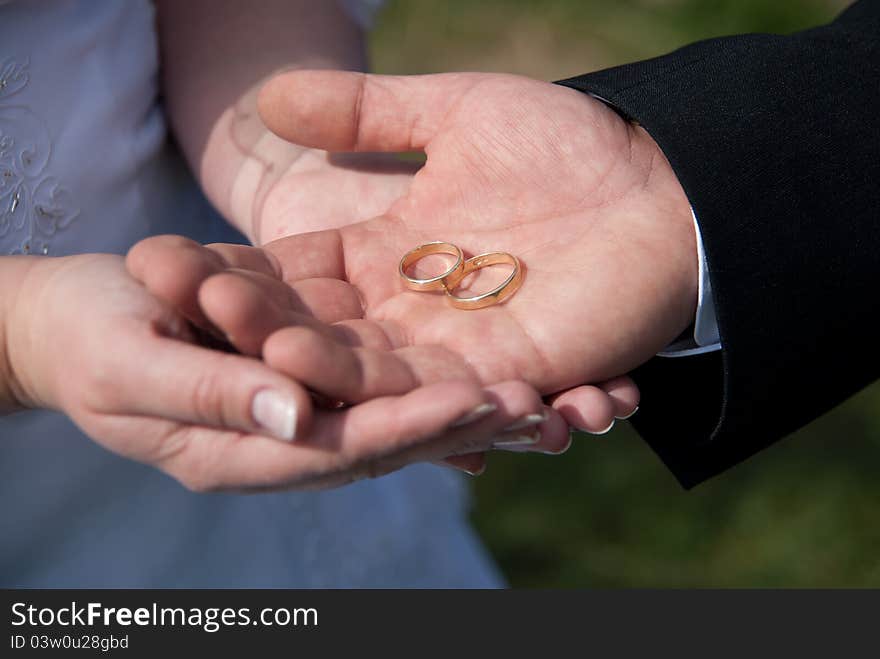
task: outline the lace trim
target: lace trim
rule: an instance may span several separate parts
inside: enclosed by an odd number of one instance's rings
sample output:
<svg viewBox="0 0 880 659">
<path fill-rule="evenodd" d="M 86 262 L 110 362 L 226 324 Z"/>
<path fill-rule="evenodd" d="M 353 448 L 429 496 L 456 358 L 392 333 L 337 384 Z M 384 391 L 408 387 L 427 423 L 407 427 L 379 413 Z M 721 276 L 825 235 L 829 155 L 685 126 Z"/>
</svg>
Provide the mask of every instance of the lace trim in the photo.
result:
<svg viewBox="0 0 880 659">
<path fill-rule="evenodd" d="M 5 103 L 8 99 L 22 91 L 29 83 L 28 59 L 19 65 L 13 57 L 0 61 L 0 239 L 5 243 L 11 238 L 13 246 L 7 249 L 8 254 L 50 254 L 51 240 L 59 230 L 67 228 L 79 215 L 79 210 L 73 206 L 73 198 L 69 190 L 61 185 L 57 178 L 47 173 L 52 150 L 48 128 L 43 120 L 27 107 Z"/>
</svg>

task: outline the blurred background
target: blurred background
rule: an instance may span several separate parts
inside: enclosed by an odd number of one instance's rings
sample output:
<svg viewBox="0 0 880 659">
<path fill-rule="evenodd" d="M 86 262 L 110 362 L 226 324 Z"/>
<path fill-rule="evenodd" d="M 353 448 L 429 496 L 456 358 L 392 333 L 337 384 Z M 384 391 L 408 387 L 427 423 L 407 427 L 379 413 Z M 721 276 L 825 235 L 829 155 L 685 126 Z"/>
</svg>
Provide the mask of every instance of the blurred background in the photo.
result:
<svg viewBox="0 0 880 659">
<path fill-rule="evenodd" d="M 737 468 L 686 493 L 624 421 L 606 436 L 578 435 L 571 450 L 562 457 L 492 454 L 487 472 L 475 481 L 474 521 L 513 587 L 706 586 L 879 587 L 880 581 L 880 385 L 875 385 L 832 413 Z M 457 70 L 506 71 L 552 80 L 664 53 L 695 40 L 742 32 L 790 32 L 826 22 L 849 3 L 834 0 L 542 0 L 390 0 L 381 15 L 371 38 L 372 67 L 379 72 L 408 74 Z M 824 386 L 819 373 L 814 386 Z"/>
</svg>

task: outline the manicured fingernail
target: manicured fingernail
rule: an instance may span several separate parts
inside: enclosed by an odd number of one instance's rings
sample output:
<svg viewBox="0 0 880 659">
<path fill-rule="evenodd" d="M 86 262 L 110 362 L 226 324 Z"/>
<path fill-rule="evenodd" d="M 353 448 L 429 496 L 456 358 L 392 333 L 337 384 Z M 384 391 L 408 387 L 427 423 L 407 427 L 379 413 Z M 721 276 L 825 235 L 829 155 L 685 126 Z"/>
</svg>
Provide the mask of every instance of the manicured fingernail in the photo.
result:
<svg viewBox="0 0 880 659">
<path fill-rule="evenodd" d="M 467 425 L 485 417 L 497 410 L 497 405 L 490 403 L 484 403 L 479 405 L 458 419 L 449 426 L 453 428 Z"/>
<path fill-rule="evenodd" d="M 512 450 L 516 452 L 527 450 L 527 448 L 536 444 L 541 440 L 541 432 L 537 428 L 534 432 L 526 434 L 522 434 L 512 437 L 505 435 L 503 439 L 492 443 L 492 448 L 500 450 Z"/>
<path fill-rule="evenodd" d="M 289 442 L 295 439 L 297 412 L 296 404 L 294 400 L 274 390 L 265 389 L 258 392 L 254 397 L 252 403 L 252 413 L 254 420 L 274 438 Z"/>
<path fill-rule="evenodd" d="M 544 454 L 551 455 L 559 455 L 563 454 L 569 450 L 573 442 L 573 438 L 569 434 L 569 439 L 562 449 L 557 451 L 543 451 Z"/>
<path fill-rule="evenodd" d="M 615 424 L 615 420 L 612 420 L 609 426 L 604 429 L 600 431 L 593 431 L 583 428 L 578 428 L 579 431 L 594 435 L 602 435 L 606 434 L 613 428 Z"/>
<path fill-rule="evenodd" d="M 529 414 L 522 417 L 510 425 L 503 429 L 504 432 L 509 432 L 518 430 L 532 426 L 538 425 L 547 420 L 548 416 L 547 412 L 545 411 L 539 414 Z"/>
<path fill-rule="evenodd" d="M 636 406 L 630 414 L 623 416 L 621 416 L 615 417 L 620 420 L 624 420 L 628 419 L 638 412 L 639 410 L 639 406 Z"/>
</svg>

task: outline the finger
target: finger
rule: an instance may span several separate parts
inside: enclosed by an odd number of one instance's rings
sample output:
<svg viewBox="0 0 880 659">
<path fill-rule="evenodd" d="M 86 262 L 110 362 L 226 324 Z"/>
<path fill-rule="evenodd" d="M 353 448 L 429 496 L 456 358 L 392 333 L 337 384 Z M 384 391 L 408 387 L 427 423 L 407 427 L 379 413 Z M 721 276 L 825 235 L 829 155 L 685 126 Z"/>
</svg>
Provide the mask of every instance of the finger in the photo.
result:
<svg viewBox="0 0 880 659">
<path fill-rule="evenodd" d="M 452 456 L 441 461 L 433 463 L 440 466 L 449 467 L 466 473 L 471 476 L 479 476 L 483 474 L 487 467 L 487 460 L 485 451 L 473 454 L 457 456 Z"/>
<path fill-rule="evenodd" d="M 198 291 L 198 303 L 204 314 L 235 347 L 245 354 L 260 355 L 265 341 L 273 332 L 290 325 L 306 325 L 323 332 L 341 336 L 346 334 L 326 324 L 344 319 L 358 319 L 363 313 L 358 295 L 347 283 L 332 279 L 311 279 L 298 282 L 292 287 L 264 274 L 240 270 L 227 270 L 206 280 Z"/>
<path fill-rule="evenodd" d="M 448 74 L 417 76 L 389 76 L 337 71 L 295 71 L 281 74 L 271 79 L 260 92 L 258 105 L 261 117 L 270 130 L 287 140 L 301 145 L 333 151 L 406 151 L 422 149 L 439 130 L 444 118 L 463 93 L 481 78 L 475 74 Z"/>
<path fill-rule="evenodd" d="M 126 258 L 126 266 L 131 275 L 142 283 L 156 297 L 166 302 L 192 322 L 201 327 L 207 328 L 211 325 L 199 307 L 197 296 L 198 288 L 205 279 L 225 268 L 226 264 L 219 255 L 200 244 L 185 237 L 173 235 L 163 235 L 142 240 L 130 249 Z"/>
<path fill-rule="evenodd" d="M 543 416 L 544 407 L 539 395 L 533 388 L 522 382 L 511 381 L 489 386 L 486 390 L 494 410 L 479 419 L 455 426 L 425 445 L 394 456 L 390 463 L 399 466 L 416 461 L 435 461 L 439 458 L 449 459 L 457 457 L 478 455 L 493 447 L 496 441 L 512 438 L 507 428 L 522 427 L 524 421 Z M 546 431 L 547 446 L 556 447 L 564 444 L 568 435 L 567 425 L 560 418 L 558 423 L 542 424 Z M 522 430 L 516 434 L 521 437 Z"/>
<path fill-rule="evenodd" d="M 199 292 L 199 303 L 207 318 L 240 352 L 254 356 L 261 355 L 266 341 L 275 332 L 293 326 L 307 327 L 336 341 L 345 344 L 390 348 L 388 337 L 380 324 L 360 319 L 362 309 L 356 292 L 345 282 L 331 279 L 311 279 L 299 281 L 290 286 L 259 274 L 236 270 L 229 270 L 212 277 L 204 283 Z M 323 356 L 315 354 L 315 358 L 323 363 Z"/>
<path fill-rule="evenodd" d="M 496 438 L 503 435 L 504 429 L 519 420 L 541 413 L 542 402 L 537 392 L 524 382 L 504 382 L 485 388 L 488 405 L 482 405 L 459 419 L 442 431 L 438 431 L 426 441 L 402 448 L 387 455 L 365 461 L 352 467 L 342 478 L 321 481 L 322 487 L 330 483 L 335 485 L 363 478 L 380 476 L 417 462 L 435 462 L 441 459 L 479 455 L 491 447 Z M 567 426 L 562 422 L 563 434 L 567 434 Z"/>
<path fill-rule="evenodd" d="M 212 243 L 204 246 L 211 252 L 220 256 L 223 262 L 228 267 L 260 273 L 268 277 L 279 280 L 281 279 L 282 269 L 280 265 L 272 254 L 261 248 L 245 245 L 226 243 Z"/>
<path fill-rule="evenodd" d="M 256 248 L 239 245 L 214 244 L 206 246 L 182 236 L 164 235 L 149 238 L 139 242 L 130 250 L 126 258 L 126 265 L 132 276 L 141 281 L 152 294 L 168 303 L 176 310 L 198 326 L 211 329 L 211 325 L 205 316 L 198 302 L 198 291 L 203 282 L 213 275 L 230 268 L 241 268 L 261 273 L 267 276 L 279 276 L 280 268 L 272 256 Z"/>
<path fill-rule="evenodd" d="M 560 455 L 566 453 L 572 445 L 572 435 L 569 425 L 561 414 L 551 414 L 547 421 L 541 426 L 542 436 L 542 453 L 550 455 Z"/>
<path fill-rule="evenodd" d="M 399 427 L 394 407 L 395 401 L 407 401 L 407 414 L 414 418 L 435 412 L 427 409 L 417 410 L 415 401 L 422 401 L 424 391 L 447 393 L 449 386 L 462 387 L 473 383 L 446 382 L 417 389 L 406 396 L 373 400 L 337 413 L 319 413 L 315 423 L 315 436 L 309 442 L 318 446 L 325 442 L 332 447 L 336 437 L 344 436 L 349 427 L 361 443 L 380 441 L 386 452 L 367 451 L 357 460 L 346 468 L 308 482 L 299 482 L 300 487 L 334 487 L 365 478 L 376 478 L 417 462 L 432 462 L 451 457 L 479 454 L 490 448 L 493 440 L 508 426 L 522 418 L 539 413 L 543 407 L 540 397 L 533 388 L 523 382 L 506 382 L 488 387 L 482 392 L 484 402 L 443 426 L 434 423 L 434 431 L 419 441 L 388 447 L 388 439 L 397 436 Z M 430 402 L 433 407 L 446 405 L 445 400 L 436 397 Z M 428 427 L 423 427 L 422 432 L 428 432 Z"/>
<path fill-rule="evenodd" d="M 422 445 L 445 432 L 459 420 L 471 418 L 477 410 L 484 415 L 491 396 L 478 386 L 469 382 L 446 382 L 418 389 L 404 396 L 376 399 L 354 407 L 334 412 L 317 412 L 309 437 L 294 443 L 282 443 L 262 437 L 228 433 L 222 437 L 195 429 L 181 434 L 178 439 L 179 449 L 171 452 L 162 467 L 190 488 L 198 490 L 315 488 L 337 485 L 359 478 L 379 474 L 384 468 L 381 460 L 414 446 Z M 496 410 L 488 406 L 488 414 Z"/>
<path fill-rule="evenodd" d="M 281 329 L 267 339 L 263 347 L 263 357 L 268 365 L 329 398 L 354 403 L 382 396 L 403 394 L 423 384 L 455 379 L 475 379 L 475 375 L 460 355 L 438 346 L 406 347 L 394 350 L 346 345 L 311 327 L 298 326 Z"/>
<path fill-rule="evenodd" d="M 285 444 L 254 436 L 208 434 L 199 428 L 184 433 L 178 450 L 171 452 L 162 467 L 190 488 L 200 491 L 225 490 L 272 491 L 282 489 L 316 489 L 339 486 L 359 479 L 384 475 L 414 462 L 439 460 L 457 451 L 470 455 L 476 450 L 489 448 L 493 436 L 512 421 L 542 409 L 538 393 L 523 383 L 502 383 L 484 390 L 470 382 L 444 382 L 417 389 L 404 396 L 377 399 L 337 412 L 317 412 L 312 432 L 307 441 Z"/>
<path fill-rule="evenodd" d="M 377 267 L 377 263 L 395 263 L 400 255 L 395 248 L 381 240 L 374 240 L 376 231 L 384 231 L 395 227 L 394 239 L 406 240 L 398 221 L 388 215 L 381 221 L 376 217 L 370 222 L 346 227 L 344 231 L 333 230 L 293 235 L 266 243 L 262 248 L 280 264 L 282 281 L 294 286 L 297 281 L 316 278 L 329 278 L 358 283 L 356 290 L 362 300 L 371 300 L 379 301 L 399 291 L 396 278 L 387 278 L 387 271 L 382 267 Z M 370 256 L 368 260 L 355 258 L 365 248 L 364 240 L 368 241 Z M 350 249 L 348 263 L 345 252 L 346 248 Z M 364 286 L 370 292 L 369 296 L 365 294 Z"/>
<path fill-rule="evenodd" d="M 640 398 L 640 393 L 638 388 L 634 381 L 628 376 L 621 376 L 597 385 L 608 394 L 614 406 L 614 414 L 617 419 L 627 419 L 637 412 Z"/>
<path fill-rule="evenodd" d="M 287 236 L 267 243 L 262 247 L 279 266 L 282 280 L 288 283 L 292 283 L 302 279 L 321 278 L 347 279 L 342 239 L 339 230 L 328 230 Z"/>
<path fill-rule="evenodd" d="M 100 378 L 95 390 L 101 393 L 94 403 L 106 414 L 122 413 L 163 418 L 185 423 L 264 434 L 290 442 L 308 431 L 312 415 L 310 395 L 303 387 L 258 361 L 241 356 L 209 350 L 159 336 L 149 336 L 129 343 L 126 350 L 115 351 L 102 371 L 111 374 Z M 137 359 L 141 355 L 150 357 Z"/>
<path fill-rule="evenodd" d="M 556 455 L 566 452 L 572 443 L 568 424 L 559 412 L 545 405 L 542 415 L 523 419 L 505 428 L 503 433 L 497 436 L 493 441 L 492 449 L 514 452 L 526 452 Z M 532 425 L 528 424 L 539 418 L 539 422 Z"/>
<path fill-rule="evenodd" d="M 260 357 L 265 339 L 278 329 L 291 324 L 312 322 L 310 318 L 291 309 L 292 298 L 288 289 L 282 292 L 267 290 L 266 281 L 257 281 L 238 272 L 225 271 L 206 280 L 198 291 L 199 306 L 218 331 L 242 354 Z M 276 299 L 279 295 L 285 299 L 279 304 Z M 278 282 L 282 286 L 287 288 L 285 284 Z"/>
<path fill-rule="evenodd" d="M 604 434 L 612 429 L 615 418 L 615 405 L 608 393 L 598 387 L 590 385 L 585 385 L 568 390 L 558 395 L 553 398 L 551 404 L 560 414 L 570 426 L 579 430 L 593 434 Z"/>
</svg>

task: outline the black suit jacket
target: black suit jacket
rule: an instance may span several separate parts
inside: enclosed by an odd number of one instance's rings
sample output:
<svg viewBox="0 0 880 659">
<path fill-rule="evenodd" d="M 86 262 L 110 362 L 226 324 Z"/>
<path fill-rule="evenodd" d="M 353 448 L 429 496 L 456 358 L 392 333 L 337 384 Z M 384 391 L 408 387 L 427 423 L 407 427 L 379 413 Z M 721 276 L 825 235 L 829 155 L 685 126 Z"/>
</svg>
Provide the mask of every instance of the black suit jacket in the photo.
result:
<svg viewBox="0 0 880 659">
<path fill-rule="evenodd" d="M 563 85 L 597 95 L 647 130 L 666 154 L 699 219 L 714 297 L 723 352 L 694 357 L 652 360 L 635 373 L 643 398 L 633 424 L 687 488 L 733 465 L 827 411 L 880 376 L 880 0 L 862 0 L 827 26 L 787 36 L 756 34 L 715 39 L 693 44 L 666 56 L 561 81 Z"/>
</svg>

